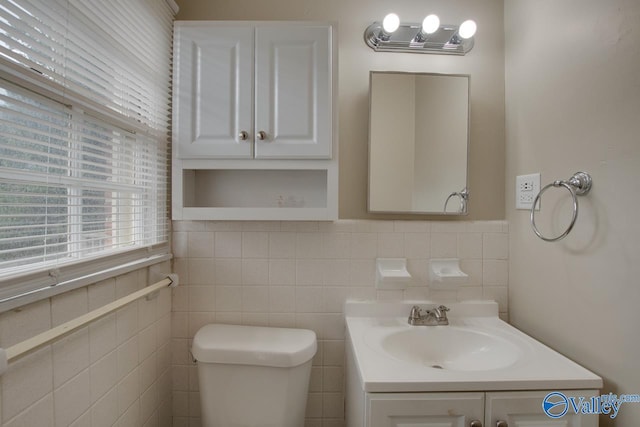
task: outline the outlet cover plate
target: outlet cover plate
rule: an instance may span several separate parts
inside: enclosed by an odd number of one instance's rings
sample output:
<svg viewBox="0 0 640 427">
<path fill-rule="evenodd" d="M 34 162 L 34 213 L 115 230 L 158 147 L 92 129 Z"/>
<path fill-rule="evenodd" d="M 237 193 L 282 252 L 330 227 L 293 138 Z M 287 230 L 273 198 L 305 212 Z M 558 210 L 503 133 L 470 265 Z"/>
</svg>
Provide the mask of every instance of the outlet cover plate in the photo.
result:
<svg viewBox="0 0 640 427">
<path fill-rule="evenodd" d="M 534 173 L 536 174 L 521 175 L 516 177 L 516 209 L 530 210 L 534 200 L 540 190 L 540 173 Z M 541 209 L 538 202 L 537 210 Z"/>
</svg>

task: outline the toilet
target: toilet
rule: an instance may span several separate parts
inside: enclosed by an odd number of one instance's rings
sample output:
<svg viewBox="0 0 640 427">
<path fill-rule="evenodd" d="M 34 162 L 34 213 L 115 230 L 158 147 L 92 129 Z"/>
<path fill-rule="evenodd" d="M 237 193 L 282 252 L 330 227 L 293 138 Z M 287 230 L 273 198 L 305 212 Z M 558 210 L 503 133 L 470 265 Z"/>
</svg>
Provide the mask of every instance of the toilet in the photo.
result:
<svg viewBox="0 0 640 427">
<path fill-rule="evenodd" d="M 208 324 L 199 329 L 193 339 L 192 354 L 197 363 L 202 421 L 202 427 L 303 427 L 312 360 L 317 350 L 316 335 L 312 330 L 215 324 Z"/>
</svg>

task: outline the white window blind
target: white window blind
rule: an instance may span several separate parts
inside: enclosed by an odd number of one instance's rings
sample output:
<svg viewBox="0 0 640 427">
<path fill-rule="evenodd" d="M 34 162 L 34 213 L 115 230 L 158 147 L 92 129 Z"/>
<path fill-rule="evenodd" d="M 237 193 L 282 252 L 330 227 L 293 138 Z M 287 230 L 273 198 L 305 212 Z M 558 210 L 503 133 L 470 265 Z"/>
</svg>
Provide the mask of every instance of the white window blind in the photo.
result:
<svg viewBox="0 0 640 427">
<path fill-rule="evenodd" d="M 0 275 L 35 266 L 58 265 L 121 251 L 156 245 L 168 241 L 168 136 L 171 71 L 171 43 L 173 11 L 165 0 L 129 0 L 125 1 L 81 0 L 3 0 L 0 4 Z"/>
</svg>

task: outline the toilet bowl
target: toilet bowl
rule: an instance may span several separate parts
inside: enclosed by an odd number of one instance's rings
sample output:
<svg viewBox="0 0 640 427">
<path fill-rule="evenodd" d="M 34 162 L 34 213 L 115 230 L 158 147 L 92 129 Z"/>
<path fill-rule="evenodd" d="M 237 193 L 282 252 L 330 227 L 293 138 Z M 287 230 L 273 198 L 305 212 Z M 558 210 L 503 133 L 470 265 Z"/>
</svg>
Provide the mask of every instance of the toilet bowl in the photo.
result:
<svg viewBox="0 0 640 427">
<path fill-rule="evenodd" d="M 299 427 L 304 425 L 304 419 L 312 359 L 317 349 L 316 334 L 309 330 L 215 324 L 208 324 L 199 330 L 193 338 L 192 353 L 197 362 L 202 422 L 202 427 Z"/>
</svg>

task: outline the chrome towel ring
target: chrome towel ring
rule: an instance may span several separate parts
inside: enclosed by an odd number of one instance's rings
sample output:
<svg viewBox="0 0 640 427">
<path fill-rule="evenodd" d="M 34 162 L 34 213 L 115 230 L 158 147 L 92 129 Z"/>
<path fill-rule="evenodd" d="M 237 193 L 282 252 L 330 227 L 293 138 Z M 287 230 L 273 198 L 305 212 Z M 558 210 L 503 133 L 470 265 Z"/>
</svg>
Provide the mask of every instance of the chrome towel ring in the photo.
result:
<svg viewBox="0 0 640 427">
<path fill-rule="evenodd" d="M 467 213 L 467 204 L 469 197 L 469 193 L 466 187 L 459 192 L 452 192 L 447 198 L 444 205 L 443 213 L 447 215 L 447 206 L 449 201 L 452 197 L 456 196 L 460 198 L 460 207 L 458 213 Z"/>
<path fill-rule="evenodd" d="M 592 184 L 592 178 L 587 172 L 576 172 L 568 181 L 558 180 L 551 183 L 542 188 L 534 200 L 530 213 L 530 219 L 533 230 L 538 237 L 543 240 L 549 242 L 555 242 L 567 236 L 574 226 L 578 215 L 578 201 L 577 197 L 586 194 L 590 191 Z M 535 224 L 535 209 L 543 193 L 550 187 L 564 187 L 569 191 L 572 197 L 573 205 L 573 210 L 571 222 L 565 231 L 560 235 L 556 237 L 550 238 L 543 236 Z"/>
</svg>

